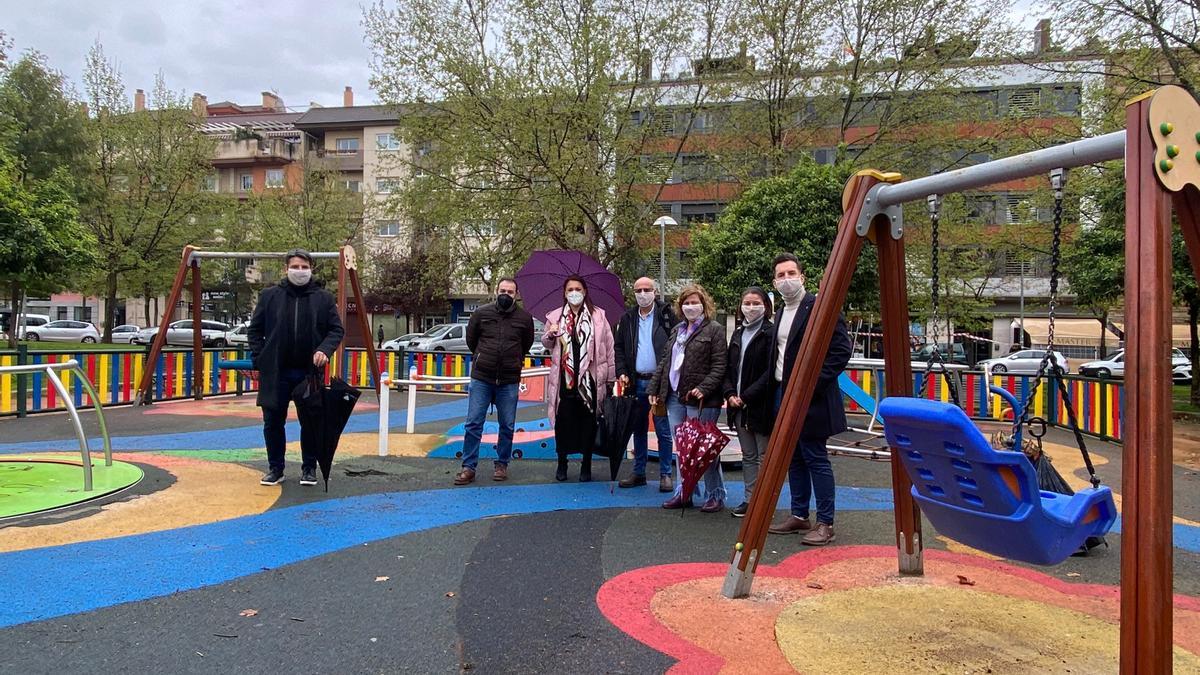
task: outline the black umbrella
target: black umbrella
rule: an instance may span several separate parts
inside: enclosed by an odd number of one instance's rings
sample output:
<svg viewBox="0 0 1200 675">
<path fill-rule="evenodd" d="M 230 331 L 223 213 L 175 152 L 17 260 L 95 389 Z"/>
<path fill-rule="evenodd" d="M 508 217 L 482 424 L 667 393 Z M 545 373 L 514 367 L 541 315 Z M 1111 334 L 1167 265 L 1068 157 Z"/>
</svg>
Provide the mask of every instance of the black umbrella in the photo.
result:
<svg viewBox="0 0 1200 675">
<path fill-rule="evenodd" d="M 325 386 L 319 376 L 314 373 L 292 391 L 292 398 L 297 404 L 298 415 L 301 421 L 301 448 L 315 448 L 318 464 L 324 480 L 326 493 L 333 459 L 342 433 L 361 394 L 359 390 L 349 385 L 340 378 L 333 378 L 329 386 Z"/>
<path fill-rule="evenodd" d="M 625 455 L 627 446 L 636 425 L 637 399 L 636 395 L 613 395 L 606 398 L 602 406 L 602 411 L 597 434 L 598 440 L 596 453 L 608 457 L 610 461 L 610 480 L 615 480 L 621 463 Z"/>
</svg>

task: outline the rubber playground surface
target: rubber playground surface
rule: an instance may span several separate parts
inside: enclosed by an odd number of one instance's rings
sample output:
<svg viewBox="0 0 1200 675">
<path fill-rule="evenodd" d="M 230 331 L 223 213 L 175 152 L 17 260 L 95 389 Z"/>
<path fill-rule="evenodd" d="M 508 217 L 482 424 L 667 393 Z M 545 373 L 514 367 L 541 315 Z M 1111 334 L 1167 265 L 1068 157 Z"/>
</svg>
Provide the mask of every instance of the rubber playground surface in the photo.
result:
<svg viewBox="0 0 1200 675">
<path fill-rule="evenodd" d="M 12 518 L 12 512 L 53 507 L 49 497 L 82 485 L 78 448 L 64 415 L 0 421 L 0 673 L 134 672 L 483 673 L 655 673 L 1116 672 L 1120 525 L 1107 538 L 1109 547 L 1046 569 L 1005 562 L 941 538 L 926 522 L 925 577 L 896 576 L 888 464 L 850 458 L 833 459 L 838 482 L 837 542 L 809 550 L 794 536 L 771 536 L 750 598 L 729 601 L 718 594 L 740 522 L 727 514 L 663 511 L 656 485 L 624 490 L 605 480 L 578 483 L 578 461 L 572 461 L 569 482 L 555 483 L 542 406 L 522 405 L 518 440 L 525 456 L 512 462 L 508 483 L 492 482 L 486 442 L 479 480 L 469 487 L 452 487 L 465 399 L 423 394 L 414 435 L 391 433 L 388 457 L 378 457 L 377 414 L 366 394 L 362 413 L 352 418 L 336 459 L 329 492 L 298 485 L 298 447 L 289 450 L 287 482 L 275 488 L 257 485 L 266 464 L 256 412 L 250 399 L 229 398 L 108 410 L 116 463 L 107 471 L 97 441 L 92 450 L 97 492 L 114 492 L 73 506 Z M 1185 459 L 1175 469 L 1175 672 L 1200 671 L 1200 467 Z M 1086 485 L 1080 459 L 1065 434 L 1051 433 L 1050 455 L 1076 488 Z M 1121 448 L 1095 441 L 1089 443 L 1102 478 L 1119 493 Z M 741 499 L 740 469 L 727 467 L 731 506 Z M 402 429 L 404 412 L 393 406 L 391 429 Z M 598 461 L 593 475 L 607 479 L 607 465 Z"/>
</svg>

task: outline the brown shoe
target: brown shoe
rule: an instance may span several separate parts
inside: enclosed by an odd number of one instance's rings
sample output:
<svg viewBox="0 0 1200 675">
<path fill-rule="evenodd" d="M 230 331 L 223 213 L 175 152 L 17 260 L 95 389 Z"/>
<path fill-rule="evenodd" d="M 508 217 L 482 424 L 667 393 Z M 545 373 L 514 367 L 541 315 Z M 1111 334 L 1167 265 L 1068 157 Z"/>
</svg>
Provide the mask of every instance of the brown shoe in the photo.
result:
<svg viewBox="0 0 1200 675">
<path fill-rule="evenodd" d="M 495 464 L 492 479 L 495 481 L 504 481 L 508 479 L 507 465 L 503 464 Z"/>
<path fill-rule="evenodd" d="M 659 492 L 666 493 L 674 492 L 673 478 L 669 475 L 665 475 L 660 478 L 659 485 Z"/>
<path fill-rule="evenodd" d="M 465 485 L 475 482 L 476 470 L 465 467 L 455 476 L 454 483 L 456 485 Z"/>
<path fill-rule="evenodd" d="M 645 474 L 632 474 L 618 483 L 619 488 L 630 488 L 643 486 L 647 485 L 647 482 Z"/>
<path fill-rule="evenodd" d="M 774 534 L 794 534 L 803 531 L 807 531 L 811 529 L 811 524 L 808 518 L 801 518 L 790 514 L 782 520 L 775 522 L 769 527 L 768 532 Z"/>
<path fill-rule="evenodd" d="M 817 526 L 802 538 L 801 543 L 806 545 L 815 546 L 822 546 L 831 543 L 835 540 L 835 536 L 832 524 L 822 523 L 818 522 Z"/>
</svg>

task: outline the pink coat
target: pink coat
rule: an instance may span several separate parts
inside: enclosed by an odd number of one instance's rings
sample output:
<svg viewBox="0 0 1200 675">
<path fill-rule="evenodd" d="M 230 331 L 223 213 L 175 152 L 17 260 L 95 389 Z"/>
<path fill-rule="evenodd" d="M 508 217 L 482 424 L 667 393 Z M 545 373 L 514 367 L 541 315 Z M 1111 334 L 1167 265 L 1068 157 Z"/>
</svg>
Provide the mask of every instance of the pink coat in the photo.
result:
<svg viewBox="0 0 1200 675">
<path fill-rule="evenodd" d="M 607 385 L 616 380 L 614 342 L 614 337 L 609 323 L 603 310 L 597 307 L 591 314 L 593 333 L 590 348 L 590 370 L 596 386 L 596 404 L 598 412 L 607 392 Z M 547 377 L 547 390 L 548 414 L 551 425 L 554 424 L 559 397 L 560 373 L 560 361 L 562 354 L 562 340 L 544 333 L 541 341 L 551 352 L 551 370 Z M 547 313 L 545 323 L 561 323 L 562 307 Z"/>
</svg>

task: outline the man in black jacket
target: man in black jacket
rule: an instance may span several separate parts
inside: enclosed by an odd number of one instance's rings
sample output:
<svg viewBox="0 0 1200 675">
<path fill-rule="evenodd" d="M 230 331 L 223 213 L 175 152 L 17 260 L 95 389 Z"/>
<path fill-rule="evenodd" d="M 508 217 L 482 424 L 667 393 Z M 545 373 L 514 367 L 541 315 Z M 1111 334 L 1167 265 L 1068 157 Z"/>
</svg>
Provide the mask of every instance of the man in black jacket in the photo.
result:
<svg viewBox="0 0 1200 675">
<path fill-rule="evenodd" d="M 647 276 L 635 280 L 634 289 L 636 305 L 625 312 L 616 330 L 614 349 L 618 379 L 627 387 L 636 381 L 637 406 L 634 412 L 636 421 L 633 435 L 634 447 L 634 464 L 632 474 L 618 483 L 622 489 L 646 485 L 646 467 L 648 451 L 648 434 L 650 406 L 647 394 L 647 388 L 665 351 L 665 347 L 676 320 L 668 304 L 656 299 L 657 284 Z M 659 492 L 673 492 L 673 438 L 667 416 L 654 416 L 654 423 L 658 444 L 660 477 Z"/>
<path fill-rule="evenodd" d="M 468 396 L 468 408 L 462 457 L 462 468 L 453 481 L 455 485 L 465 485 L 474 482 L 485 417 L 490 405 L 495 404 L 499 426 L 499 436 L 492 480 L 501 481 L 508 479 L 507 466 L 511 457 L 520 379 L 525 357 L 534 342 L 534 327 L 532 315 L 516 304 L 517 284 L 512 278 L 502 278 L 499 282 L 496 302 L 481 307 L 472 313 L 466 332 L 467 345 L 473 355 Z"/>
<path fill-rule="evenodd" d="M 269 469 L 259 482 L 264 485 L 282 484 L 286 441 L 285 427 L 292 390 L 310 374 L 319 374 L 343 338 L 344 332 L 333 296 L 312 278 L 312 256 L 304 249 L 294 249 L 286 255 L 286 277 L 278 285 L 265 289 L 260 295 L 247 332 L 252 363 L 259 376 L 257 403 L 262 409 Z M 302 485 L 316 485 L 316 442 L 311 429 L 306 431 L 301 419 Z"/>
<path fill-rule="evenodd" d="M 807 531 L 801 543 L 818 546 L 834 541 L 835 479 L 826 448 L 827 438 L 848 429 L 838 378 L 852 356 L 852 347 L 844 319 L 840 317 L 827 350 L 798 442 L 793 452 L 789 469 L 789 485 L 791 493 L 791 515 L 771 525 L 769 533 L 788 534 Z M 776 388 L 775 409 L 778 413 L 783 392 L 789 381 L 815 302 L 815 296 L 805 291 L 803 269 L 798 258 L 789 252 L 776 256 L 774 268 L 774 286 L 785 302 L 776 315 L 773 353 L 774 379 Z M 817 522 L 814 527 L 809 520 L 810 498 L 815 495 Z"/>
</svg>

